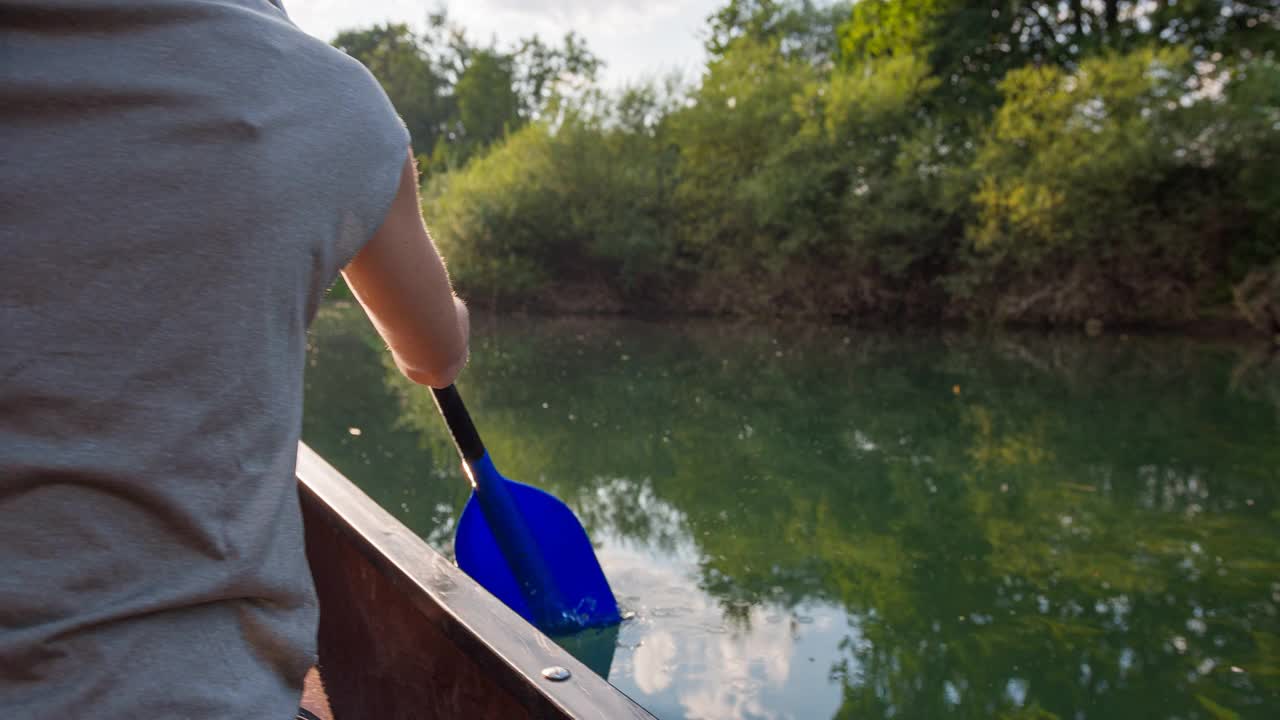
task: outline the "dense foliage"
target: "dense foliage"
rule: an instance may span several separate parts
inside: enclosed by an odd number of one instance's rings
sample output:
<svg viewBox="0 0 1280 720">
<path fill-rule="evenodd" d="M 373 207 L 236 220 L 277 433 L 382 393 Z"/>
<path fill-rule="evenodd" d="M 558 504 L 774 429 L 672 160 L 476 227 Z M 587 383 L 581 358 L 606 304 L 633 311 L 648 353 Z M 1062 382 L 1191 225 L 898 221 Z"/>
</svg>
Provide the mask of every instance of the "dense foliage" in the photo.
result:
<svg viewBox="0 0 1280 720">
<path fill-rule="evenodd" d="M 850 5 L 778 0 L 733 0 L 707 20 L 708 65 L 694 84 L 652 83 L 609 94 L 592 84 L 600 62 L 572 35 L 557 49 L 532 38 L 509 50 L 475 47 L 442 17 L 421 37 L 398 25 L 342 34 L 336 43 L 370 65 L 400 108 L 424 157 L 427 217 L 465 294 L 491 303 L 587 310 L 648 309 L 837 317 L 959 319 L 1075 324 L 1091 319 L 1146 326 L 1231 315 L 1280 334 L 1280 14 L 1270 3 L 1227 0 L 960 3 L 953 0 L 866 0 Z"/>
</svg>

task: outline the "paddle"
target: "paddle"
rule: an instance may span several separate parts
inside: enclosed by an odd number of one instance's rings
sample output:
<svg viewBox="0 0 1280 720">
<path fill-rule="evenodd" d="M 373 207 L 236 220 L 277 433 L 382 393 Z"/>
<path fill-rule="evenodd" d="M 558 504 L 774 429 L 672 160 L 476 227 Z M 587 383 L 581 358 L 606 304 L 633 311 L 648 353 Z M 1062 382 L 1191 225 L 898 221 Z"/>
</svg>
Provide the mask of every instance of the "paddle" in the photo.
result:
<svg viewBox="0 0 1280 720">
<path fill-rule="evenodd" d="M 506 479 L 495 468 L 454 385 L 433 391 L 434 398 L 463 460 L 463 467 L 474 489 L 463 510 L 455 536 L 455 555 L 460 568 L 513 610 L 547 634 L 564 634 L 590 627 L 606 626 L 620 622 L 617 604 L 584 528 L 570 509 L 557 498 L 537 488 Z"/>
</svg>

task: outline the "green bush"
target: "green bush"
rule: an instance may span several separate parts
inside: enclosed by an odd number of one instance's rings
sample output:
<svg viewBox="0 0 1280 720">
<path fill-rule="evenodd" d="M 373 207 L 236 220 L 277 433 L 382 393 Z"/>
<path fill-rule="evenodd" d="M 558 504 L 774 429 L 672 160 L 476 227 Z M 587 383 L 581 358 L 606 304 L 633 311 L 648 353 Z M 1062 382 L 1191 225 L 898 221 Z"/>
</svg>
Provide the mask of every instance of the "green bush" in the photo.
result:
<svg viewBox="0 0 1280 720">
<path fill-rule="evenodd" d="M 525 127 L 461 170 L 433 177 L 425 193 L 424 214 L 460 288 L 484 301 L 545 304 L 588 286 L 605 293 L 604 304 L 656 302 L 667 282 L 665 274 L 671 264 L 667 222 L 672 182 L 670 165 L 652 138 L 605 127 L 604 121 L 570 114 L 555 130 L 540 122 Z"/>
<path fill-rule="evenodd" d="M 714 62 L 690 106 L 671 117 L 672 139 L 680 147 L 680 249 L 697 273 L 698 302 L 712 309 L 756 313 L 798 312 L 826 316 L 898 309 L 920 263 L 933 255 L 945 216 L 936 206 L 936 177 L 922 167 L 924 159 L 903 150 L 929 131 L 914 115 L 921 96 L 934 86 L 926 65 L 909 55 L 848 67 L 826 68 L 787 56 L 778 45 L 739 40 Z"/>
<path fill-rule="evenodd" d="M 474 300 L 501 307 L 540 305 L 556 309 L 651 309 L 745 314 L 940 320 L 960 317 L 1075 325 L 1091 319 L 1136 324 L 1182 322 L 1204 313 L 1269 318 L 1280 247 L 1280 70 L 1272 54 L 1278 19 L 1251 6 L 1228 18 L 1212 3 L 1157 5 L 1119 14 L 1110 3 L 1045 14 L 1047 3 L 998 3 L 990 8 L 946 0 L 864 0 L 851 6 L 733 0 L 711 18 L 706 71 L 691 88 L 642 84 L 611 97 L 590 88 L 563 94 L 554 88 L 596 64 L 572 38 L 554 52 L 537 42 L 511 53 L 472 50 L 455 86 L 432 90 L 457 117 L 433 126 L 452 131 L 432 156 L 424 213 L 462 291 Z M 408 54 L 403 28 L 344 35 L 345 45 L 396 71 L 388 88 L 412 98 L 409 65 L 447 77 L 423 48 Z"/>
<path fill-rule="evenodd" d="M 979 215 L 968 231 L 974 249 L 965 279 L 986 287 L 989 300 L 978 308 L 1002 319 L 1040 319 L 1071 323 L 1094 317 L 1131 321 L 1173 321 L 1191 318 L 1226 276 L 1226 265 L 1253 224 L 1239 194 L 1237 158 L 1225 151 L 1242 128 L 1231 120 L 1230 98 L 1190 92 L 1197 78 L 1185 49 L 1165 48 L 1092 58 L 1073 73 L 1057 67 L 1029 67 L 1010 73 L 1000 85 L 1005 100 L 984 137 L 974 165 L 980 184 L 972 199 Z"/>
</svg>

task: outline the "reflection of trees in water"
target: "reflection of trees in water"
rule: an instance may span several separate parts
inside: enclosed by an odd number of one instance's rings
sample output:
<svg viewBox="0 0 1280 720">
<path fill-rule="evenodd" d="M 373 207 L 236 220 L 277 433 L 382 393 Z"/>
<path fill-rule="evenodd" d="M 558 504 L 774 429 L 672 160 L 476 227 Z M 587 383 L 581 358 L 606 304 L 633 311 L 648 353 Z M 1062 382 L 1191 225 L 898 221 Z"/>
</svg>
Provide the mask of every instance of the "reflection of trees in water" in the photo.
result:
<svg viewBox="0 0 1280 720">
<path fill-rule="evenodd" d="M 391 513 L 438 548 L 451 552 L 453 524 L 470 489 L 456 470 L 456 453 L 442 436 L 395 431 L 403 426 L 405 415 L 395 397 L 385 398 L 374 395 L 387 378 L 382 359 L 386 350 L 357 306 L 333 303 L 322 307 L 313 325 L 310 342 L 302 439 Z"/>
<path fill-rule="evenodd" d="M 1249 715 L 1279 701 L 1280 540 L 1277 536 L 1280 401 L 1273 360 L 1257 363 L 1231 349 L 1160 339 L 1104 340 L 904 335 L 861 338 L 842 329 L 811 328 L 795 336 L 716 324 L 658 325 L 555 321 L 505 324 L 480 338 L 462 388 L 494 456 L 508 475 L 544 486 L 578 509 L 589 529 L 668 552 L 696 547 L 702 589 L 719 599 L 729 620 L 750 624 L 752 606 L 820 601 L 840 604 L 859 622 L 860 636 L 847 644 L 847 661 L 831 670 L 846 694 L 840 717 L 941 716 L 1071 717 L 1077 709 L 1092 717 L 1209 716 L 1218 705 Z M 428 394 L 412 391 L 388 368 L 385 378 L 403 399 L 399 424 L 419 431 L 434 458 L 451 456 Z"/>
<path fill-rule="evenodd" d="M 1257 347 L 1243 356 L 1232 370 L 1230 385 L 1232 391 L 1250 398 L 1262 398 L 1268 400 L 1275 409 L 1276 423 L 1280 425 L 1280 344 L 1269 347 Z"/>
<path fill-rule="evenodd" d="M 575 504 L 576 514 L 586 526 L 604 531 L 612 539 L 622 545 L 634 544 L 652 556 L 686 557 L 695 561 L 698 554 L 697 544 L 687 531 L 687 519 L 680 510 L 657 496 L 650 479 L 635 480 L 625 477 L 606 477 L 597 476 L 588 481 L 593 489 L 591 493 L 578 495 Z M 597 534 L 596 540 L 604 539 Z"/>
</svg>

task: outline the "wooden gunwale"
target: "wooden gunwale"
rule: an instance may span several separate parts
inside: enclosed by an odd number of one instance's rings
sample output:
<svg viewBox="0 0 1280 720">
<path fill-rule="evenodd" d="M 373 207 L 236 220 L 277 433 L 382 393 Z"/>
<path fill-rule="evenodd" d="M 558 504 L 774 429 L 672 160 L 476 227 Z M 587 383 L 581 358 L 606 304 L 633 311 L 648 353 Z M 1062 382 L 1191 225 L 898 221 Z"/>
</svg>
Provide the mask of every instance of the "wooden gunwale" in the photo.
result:
<svg viewBox="0 0 1280 720">
<path fill-rule="evenodd" d="M 654 720 L 648 713 L 502 604 L 377 504 L 308 447 L 300 443 L 297 470 L 309 557 L 320 600 L 319 667 L 335 720 L 450 718 L 600 718 L 610 720 Z M 553 665 L 568 668 L 572 677 L 564 683 L 545 680 L 540 671 Z"/>
</svg>

